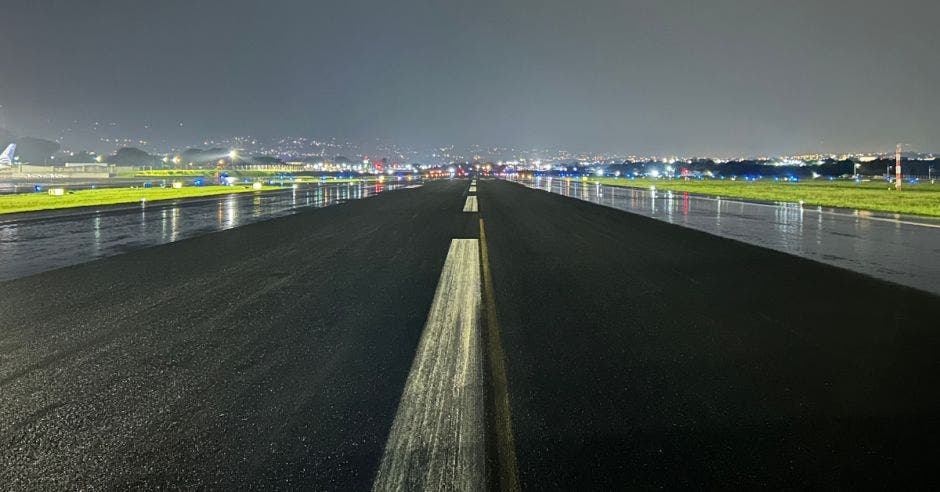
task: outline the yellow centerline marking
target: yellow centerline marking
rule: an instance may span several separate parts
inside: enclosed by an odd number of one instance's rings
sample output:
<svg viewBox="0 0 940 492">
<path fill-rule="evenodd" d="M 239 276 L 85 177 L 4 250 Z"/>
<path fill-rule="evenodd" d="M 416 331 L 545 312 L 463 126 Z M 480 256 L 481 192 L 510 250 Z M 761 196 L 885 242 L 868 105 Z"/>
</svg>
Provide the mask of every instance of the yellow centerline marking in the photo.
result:
<svg viewBox="0 0 940 492">
<path fill-rule="evenodd" d="M 483 289 L 484 328 L 483 333 L 484 343 L 488 361 L 489 378 L 492 404 L 493 434 L 495 439 L 496 463 L 496 483 L 498 490 L 509 491 L 520 491 L 517 461 L 511 423 L 508 382 L 506 371 L 506 357 L 502 346 L 495 301 L 495 293 L 489 265 L 487 244 L 483 218 L 479 218 L 480 236 L 480 249 Z"/>
</svg>

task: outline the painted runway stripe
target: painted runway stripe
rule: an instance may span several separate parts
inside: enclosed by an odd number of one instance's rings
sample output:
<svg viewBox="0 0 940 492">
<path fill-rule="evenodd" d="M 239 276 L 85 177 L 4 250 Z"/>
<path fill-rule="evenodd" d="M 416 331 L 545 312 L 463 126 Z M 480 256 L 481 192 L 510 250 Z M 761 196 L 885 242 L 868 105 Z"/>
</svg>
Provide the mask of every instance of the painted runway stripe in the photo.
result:
<svg viewBox="0 0 940 492">
<path fill-rule="evenodd" d="M 469 188 L 469 192 L 471 193 L 475 193 L 477 190 L 477 189 L 475 185 L 471 185 Z"/>
<path fill-rule="evenodd" d="M 462 212 L 478 212 L 478 201 L 476 195 L 472 195 L 466 197 L 465 205 Z"/>
<path fill-rule="evenodd" d="M 479 239 L 454 239 L 451 243 L 427 320 L 373 486 L 373 490 L 484 490 L 486 485 L 484 400 L 482 343 L 480 330 L 481 286 Z"/>
</svg>

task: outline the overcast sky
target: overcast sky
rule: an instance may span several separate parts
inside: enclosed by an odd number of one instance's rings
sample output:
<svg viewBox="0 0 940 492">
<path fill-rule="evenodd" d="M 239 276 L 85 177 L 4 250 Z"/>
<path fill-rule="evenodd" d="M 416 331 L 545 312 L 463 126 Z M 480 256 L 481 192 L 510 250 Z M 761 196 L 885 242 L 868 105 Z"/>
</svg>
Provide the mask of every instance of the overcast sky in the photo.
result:
<svg viewBox="0 0 940 492">
<path fill-rule="evenodd" d="M 769 0 L 611 1 L 529 0 L 262 1 L 4 0 L 0 19 L 0 118 L 17 133 L 56 137 L 66 128 L 113 124 L 112 133 L 185 143 L 232 135 L 299 135 L 389 139 L 413 146 L 480 143 L 620 152 L 730 155 L 809 151 L 890 150 L 897 141 L 923 151 L 940 150 L 940 3 L 936 0 Z"/>
</svg>

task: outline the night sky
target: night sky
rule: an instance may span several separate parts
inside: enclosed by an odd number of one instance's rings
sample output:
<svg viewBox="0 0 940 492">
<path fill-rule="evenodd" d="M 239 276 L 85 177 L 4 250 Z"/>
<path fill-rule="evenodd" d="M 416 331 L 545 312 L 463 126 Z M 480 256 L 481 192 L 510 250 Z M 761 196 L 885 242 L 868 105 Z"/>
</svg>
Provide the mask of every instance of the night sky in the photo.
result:
<svg viewBox="0 0 940 492">
<path fill-rule="evenodd" d="M 58 138 L 68 128 L 91 144 L 94 121 L 114 134 L 180 143 L 237 135 L 298 135 L 389 140 L 412 146 L 481 144 L 552 147 L 638 154 L 729 155 L 815 151 L 891 150 L 900 141 L 919 151 L 940 151 L 940 3 L 936 0 L 852 0 L 568 1 L 554 0 L 474 1 L 253 1 L 3 0 L 0 13 L 0 122 L 19 134 Z"/>
</svg>

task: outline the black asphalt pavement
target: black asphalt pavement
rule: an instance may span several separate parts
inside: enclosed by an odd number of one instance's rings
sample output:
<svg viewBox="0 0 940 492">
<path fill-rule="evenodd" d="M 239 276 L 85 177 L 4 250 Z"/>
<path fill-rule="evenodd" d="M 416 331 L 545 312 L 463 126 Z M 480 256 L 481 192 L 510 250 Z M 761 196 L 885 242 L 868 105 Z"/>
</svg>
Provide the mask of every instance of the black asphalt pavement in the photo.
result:
<svg viewBox="0 0 940 492">
<path fill-rule="evenodd" d="M 479 208 L 485 221 L 497 306 L 507 363 L 512 422 L 521 482 L 526 490 L 756 486 L 845 488 L 938 483 L 936 463 L 940 445 L 940 298 L 795 257 L 511 183 L 485 181 L 479 187 Z"/>
<path fill-rule="evenodd" d="M 478 212 L 463 212 L 468 180 L 436 182 L 0 283 L 0 489 L 253 488 L 363 490 L 373 484 L 453 237 L 479 238 L 479 217 L 486 223 L 480 258 L 489 258 L 483 296 L 487 354 L 491 392 L 486 400 L 488 453 L 498 447 L 497 473 L 509 471 L 504 446 L 511 427 L 519 478 L 524 489 L 718 488 L 754 486 L 844 488 L 938 484 L 934 464 L 940 445 L 940 297 L 799 258 L 507 182 L 479 180 Z M 507 385 L 511 425 L 500 427 L 503 397 Z M 505 385 L 502 377 L 499 352 L 505 352 Z"/>
<path fill-rule="evenodd" d="M 477 237 L 477 219 L 461 213 L 467 182 L 439 182 L 155 247 L 0 284 L 0 489 L 170 487 L 194 488 L 301 487 L 323 489 L 365 489 L 372 484 L 452 237 Z"/>
</svg>

